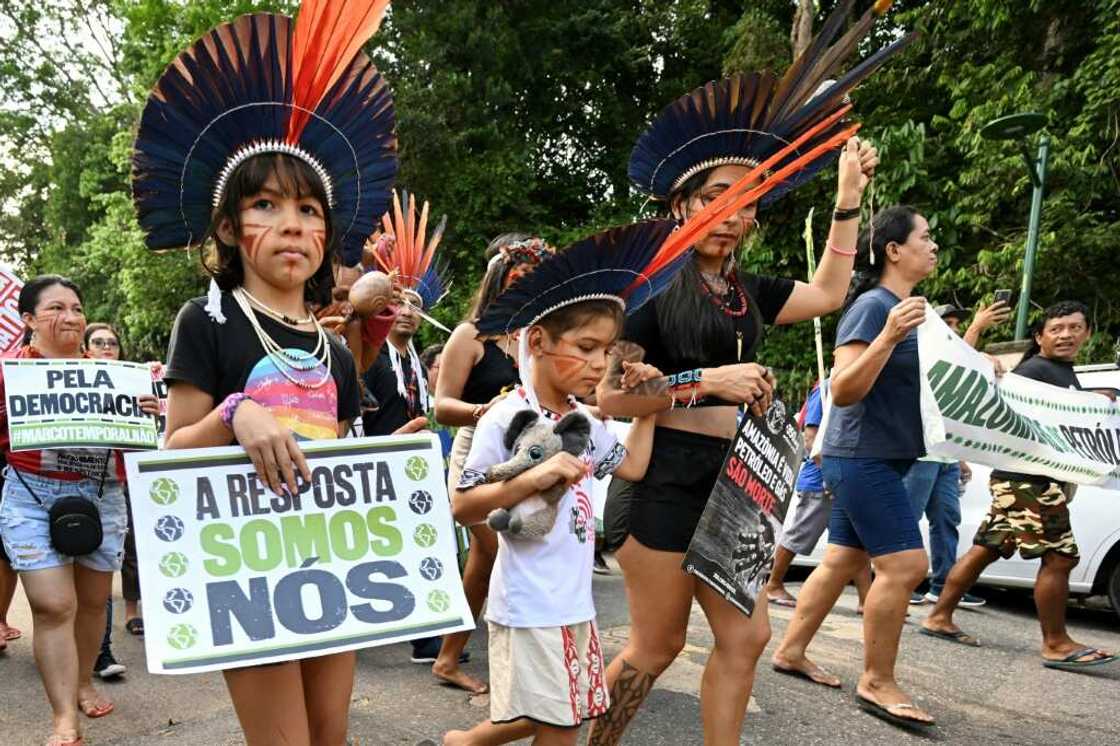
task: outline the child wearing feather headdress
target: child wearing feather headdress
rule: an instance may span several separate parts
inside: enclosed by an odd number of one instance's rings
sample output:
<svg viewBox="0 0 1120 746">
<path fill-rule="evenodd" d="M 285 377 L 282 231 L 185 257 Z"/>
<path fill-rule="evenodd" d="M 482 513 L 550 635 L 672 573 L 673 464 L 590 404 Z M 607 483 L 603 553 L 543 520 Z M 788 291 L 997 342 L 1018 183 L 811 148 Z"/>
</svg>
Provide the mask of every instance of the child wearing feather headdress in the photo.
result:
<svg viewBox="0 0 1120 746">
<path fill-rule="evenodd" d="M 652 439 L 652 419 L 636 422 L 624 445 L 577 399 L 591 396 L 607 370 L 609 352 L 621 331 L 625 302 L 617 293 L 635 277 L 634 273 L 618 272 L 623 285 L 617 290 L 595 292 L 596 271 L 579 265 L 579 258 L 591 258 L 600 248 L 591 242 L 573 249 L 576 259 L 565 265 L 563 255 L 543 261 L 536 271 L 518 281 L 492 305 L 478 325 L 482 334 L 519 325 L 521 386 L 491 406 L 478 422 L 453 500 L 453 515 L 464 526 L 482 522 L 493 509 L 508 508 L 560 483 L 567 487 L 558 504 L 558 519 L 544 538 L 520 539 L 502 533 L 490 585 L 486 616 L 489 628 L 490 680 L 490 718 L 469 731 L 452 731 L 445 736 L 444 744 L 506 743 L 530 736 L 539 744 L 575 744 L 581 722 L 603 714 L 609 704 L 591 589 L 594 534 L 590 479 L 614 474 L 626 479 L 639 479 L 647 467 Z M 589 439 L 581 455 L 563 451 L 506 481 L 488 482 L 487 471 L 511 457 L 510 427 L 525 420 L 556 420 L 558 429 L 583 417 L 589 425 Z M 632 374 L 639 379 L 660 377 L 656 369 L 635 365 Z"/>
<path fill-rule="evenodd" d="M 151 249 L 206 246 L 203 265 L 213 280 L 209 294 L 185 303 L 173 330 L 165 378 L 169 385 L 167 449 L 240 444 L 251 460 L 257 475 L 283 504 L 312 479 L 299 441 L 340 437 L 359 414 L 358 377 L 353 357 L 338 338 L 325 332 L 312 310 L 332 301 L 334 254 L 339 253 L 345 266 L 355 265 L 379 215 L 386 210 L 397 167 L 393 107 L 387 84 L 359 48 L 378 28 L 389 0 L 304 0 L 297 20 L 266 13 L 244 16 L 214 29 L 172 61 L 148 99 L 135 143 L 133 189 L 140 224 Z M 313 646 L 232 659 L 223 674 L 248 745 L 342 746 L 347 742 L 348 716 L 356 656 L 352 650 L 327 654 Z M 231 630 L 213 632 L 214 647 L 233 643 Z"/>
</svg>

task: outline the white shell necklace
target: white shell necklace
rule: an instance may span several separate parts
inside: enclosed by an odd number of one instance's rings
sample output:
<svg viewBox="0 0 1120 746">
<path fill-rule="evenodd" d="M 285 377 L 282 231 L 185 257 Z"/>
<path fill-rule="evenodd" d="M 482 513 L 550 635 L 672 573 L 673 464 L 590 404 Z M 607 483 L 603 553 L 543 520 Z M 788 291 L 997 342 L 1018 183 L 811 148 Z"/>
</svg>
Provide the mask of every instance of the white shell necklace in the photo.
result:
<svg viewBox="0 0 1120 746">
<path fill-rule="evenodd" d="M 261 326 L 256 316 L 250 294 L 241 287 L 236 287 L 231 294 L 246 317 L 257 336 L 266 354 L 283 376 L 290 382 L 303 389 L 317 389 L 323 386 L 331 377 L 332 348 L 324 330 L 313 315 L 308 319 L 315 325 L 318 341 L 313 351 L 309 354 L 302 350 L 289 351 L 275 341 Z M 320 365 L 324 365 L 324 373 L 318 381 L 310 382 L 302 379 L 291 371 L 304 372 L 312 370 Z"/>
</svg>

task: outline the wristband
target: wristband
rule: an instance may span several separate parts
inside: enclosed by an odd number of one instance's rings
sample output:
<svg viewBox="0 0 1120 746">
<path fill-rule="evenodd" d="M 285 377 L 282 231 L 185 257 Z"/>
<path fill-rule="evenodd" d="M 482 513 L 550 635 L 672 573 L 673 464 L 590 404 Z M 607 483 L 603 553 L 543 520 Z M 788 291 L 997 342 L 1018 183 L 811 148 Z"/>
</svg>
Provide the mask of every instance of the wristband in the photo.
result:
<svg viewBox="0 0 1120 746">
<path fill-rule="evenodd" d="M 835 208 L 833 214 L 833 222 L 839 222 L 859 218 L 861 213 L 861 208 L 857 206 L 853 208 Z"/>
<path fill-rule="evenodd" d="M 219 416 L 222 423 L 229 430 L 233 431 L 233 421 L 237 408 L 245 401 L 253 401 L 250 396 L 242 392 L 235 392 L 225 398 L 219 408 Z"/>
<path fill-rule="evenodd" d="M 839 248 L 834 244 L 830 242 L 827 246 L 828 250 L 842 256 L 849 257 L 854 257 L 857 253 L 857 249 L 844 250 Z"/>
<path fill-rule="evenodd" d="M 668 384 L 669 388 L 680 385 L 697 384 L 702 380 L 702 368 L 684 371 L 674 374 L 668 375 Z"/>
</svg>

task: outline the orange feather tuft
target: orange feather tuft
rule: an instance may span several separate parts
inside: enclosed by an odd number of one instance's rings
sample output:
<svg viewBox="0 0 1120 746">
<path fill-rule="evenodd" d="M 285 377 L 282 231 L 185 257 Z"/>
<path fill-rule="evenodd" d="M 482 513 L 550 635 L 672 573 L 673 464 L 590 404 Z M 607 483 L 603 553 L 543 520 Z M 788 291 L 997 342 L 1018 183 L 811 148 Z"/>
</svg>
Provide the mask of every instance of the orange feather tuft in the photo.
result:
<svg viewBox="0 0 1120 746">
<path fill-rule="evenodd" d="M 289 143 L 297 142 L 311 116 L 327 93 L 349 67 L 365 42 L 376 33 L 385 14 L 390 0 L 304 0 L 297 18 L 292 40 L 292 103 L 296 106 L 289 121 L 287 137 Z"/>
<path fill-rule="evenodd" d="M 792 142 L 749 171 L 666 239 L 642 274 L 647 277 L 652 276 L 679 257 L 686 250 L 702 239 L 729 217 L 748 205 L 757 201 L 787 178 L 826 152 L 842 144 L 860 128 L 855 124 L 839 132 L 768 176 L 758 185 L 751 187 L 774 164 L 794 153 L 803 143 L 834 124 L 851 109 L 851 105 L 845 105 L 807 130 Z M 628 288 L 628 293 L 644 281 L 639 279 Z"/>
</svg>

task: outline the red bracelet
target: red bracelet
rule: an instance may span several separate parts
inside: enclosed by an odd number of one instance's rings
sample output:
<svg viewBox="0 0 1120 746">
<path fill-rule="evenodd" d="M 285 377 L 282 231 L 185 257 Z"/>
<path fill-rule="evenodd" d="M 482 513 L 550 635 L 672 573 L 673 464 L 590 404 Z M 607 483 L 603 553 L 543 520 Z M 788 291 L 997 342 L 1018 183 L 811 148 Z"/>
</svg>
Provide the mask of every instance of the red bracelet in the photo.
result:
<svg viewBox="0 0 1120 746">
<path fill-rule="evenodd" d="M 857 253 L 857 249 L 854 248 L 850 250 L 843 250 L 836 246 L 835 244 L 829 243 L 827 247 L 829 251 L 831 251 L 839 255 L 847 257 L 854 257 Z"/>
</svg>

